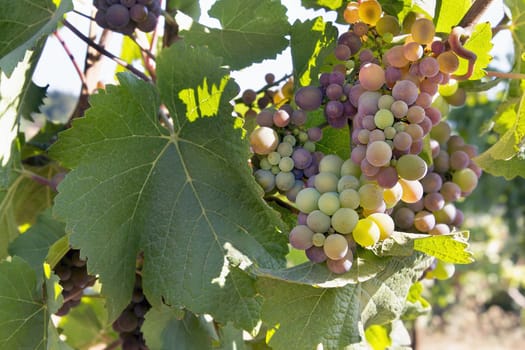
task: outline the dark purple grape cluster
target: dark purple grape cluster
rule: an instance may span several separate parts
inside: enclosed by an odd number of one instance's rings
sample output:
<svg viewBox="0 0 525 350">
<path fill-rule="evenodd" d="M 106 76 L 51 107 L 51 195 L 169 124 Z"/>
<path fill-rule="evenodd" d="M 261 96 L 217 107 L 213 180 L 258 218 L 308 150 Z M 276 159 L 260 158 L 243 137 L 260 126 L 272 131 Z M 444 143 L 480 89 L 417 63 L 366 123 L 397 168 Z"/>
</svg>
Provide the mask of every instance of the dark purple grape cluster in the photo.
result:
<svg viewBox="0 0 525 350">
<path fill-rule="evenodd" d="M 142 278 L 140 274 L 136 272 L 136 279 L 131 301 L 118 318 L 114 322 L 112 326 L 115 331 L 119 333 L 119 336 L 122 342 L 122 350 L 147 350 L 141 327 L 144 322 L 144 317 L 147 312 L 152 307 L 145 297 L 142 288 Z"/>
<path fill-rule="evenodd" d="M 80 259 L 79 250 L 75 249 L 70 249 L 54 267 L 54 272 L 60 279 L 59 283 L 62 288 L 62 295 L 64 299 L 64 302 L 60 309 L 56 312 L 56 315 L 63 316 L 67 314 L 71 308 L 80 304 L 84 289 L 89 286 L 91 286 L 95 283 L 96 277 L 88 274 L 85 260 Z"/>
<path fill-rule="evenodd" d="M 136 28 L 144 32 L 149 32 L 155 29 L 161 12 L 161 0 L 94 0 L 94 5 L 98 10 L 95 17 L 97 24 L 102 27 L 127 35 L 131 35 Z"/>
<path fill-rule="evenodd" d="M 304 187 L 304 181 L 310 177 L 318 173 L 318 165 L 324 154 L 316 150 L 316 143 L 322 139 L 322 130 L 318 127 L 312 127 L 307 129 L 304 125 L 307 119 L 307 113 L 303 110 L 294 110 L 288 103 L 277 109 L 271 107 L 261 110 L 255 117 L 258 127 L 250 134 L 250 141 L 254 155 L 252 159 L 252 164 L 256 181 L 261 185 L 267 194 L 276 190 L 287 195 L 288 199 L 293 201 L 298 192 Z"/>
</svg>

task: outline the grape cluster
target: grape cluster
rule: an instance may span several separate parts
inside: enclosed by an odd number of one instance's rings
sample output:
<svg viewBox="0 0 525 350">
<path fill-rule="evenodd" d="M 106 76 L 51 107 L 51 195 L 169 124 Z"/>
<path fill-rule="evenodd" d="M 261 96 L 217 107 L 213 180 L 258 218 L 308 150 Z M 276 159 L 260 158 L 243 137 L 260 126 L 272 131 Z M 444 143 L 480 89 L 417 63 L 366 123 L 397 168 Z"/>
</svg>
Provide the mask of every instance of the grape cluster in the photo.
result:
<svg viewBox="0 0 525 350">
<path fill-rule="evenodd" d="M 297 195 L 295 203 L 300 212 L 298 216 L 298 225 L 292 229 L 289 235 L 289 239 L 291 246 L 297 249 L 305 250 L 307 257 L 312 261 L 318 263 L 326 261 L 328 268 L 335 273 L 343 273 L 350 270 L 353 260 L 353 253 L 356 243 L 361 246 L 368 247 L 390 236 L 394 229 L 394 223 L 391 217 L 386 213 L 388 205 L 394 205 L 401 199 L 400 188 L 386 190 L 374 183 L 366 180 L 360 176 L 361 170 L 350 158 L 344 161 L 338 156 L 331 154 L 323 157 L 319 164 L 319 173 L 309 179 L 307 183 L 308 187 L 301 190 Z"/>
<path fill-rule="evenodd" d="M 151 307 L 150 303 L 148 302 L 143 293 L 142 286 L 142 279 L 140 274 L 136 273 L 135 287 L 134 288 L 131 301 L 118 318 L 114 322 L 112 326 L 115 331 L 119 333 L 119 336 L 122 342 L 122 350 L 147 350 L 141 327 L 144 322 L 144 317 L 145 315 Z"/>
<path fill-rule="evenodd" d="M 99 26 L 127 35 L 131 35 L 136 28 L 144 32 L 150 32 L 157 26 L 158 18 L 161 12 L 161 0 L 94 0 L 94 5 L 97 9 L 95 20 Z"/>
<path fill-rule="evenodd" d="M 60 279 L 59 283 L 62 288 L 62 295 L 64 299 L 64 302 L 60 309 L 56 312 L 56 315 L 63 316 L 67 314 L 71 308 L 80 304 L 84 289 L 89 286 L 92 286 L 95 282 L 96 278 L 88 274 L 87 271 L 86 261 L 81 259 L 79 255 L 80 251 L 76 249 L 70 249 L 54 267 L 54 272 Z"/>
<path fill-rule="evenodd" d="M 467 196 L 477 187 L 478 180 L 481 175 L 481 170 L 471 159 L 477 155 L 477 149 L 473 146 L 465 143 L 459 135 L 451 135 L 451 129 L 448 123 L 442 121 L 432 129 L 430 142 L 433 158 L 433 162 L 429 171 L 421 181 L 423 192 L 421 199 L 409 205 L 396 208 L 393 214 L 396 224 L 399 229 L 432 234 L 437 235 L 450 233 L 455 228 L 461 226 L 463 219 L 463 213 L 453 203 Z"/>
<path fill-rule="evenodd" d="M 477 150 L 457 135 L 451 135 L 450 125 L 441 118 L 448 113 L 449 105 L 462 105 L 465 100 L 465 93 L 458 85 L 458 80 L 467 79 L 476 56 L 463 48 L 459 39 L 462 31 L 454 29 L 446 42 L 435 38 L 435 25 L 428 19 L 408 16 L 402 26 L 395 17 L 384 14 L 378 0 L 363 0 L 359 2 L 350 2 L 344 12 L 344 17 L 351 29 L 339 36 L 334 54 L 337 61 L 330 72 L 319 74 L 319 86 L 305 86 L 296 91 L 294 100 L 300 111 L 311 111 L 322 109 L 328 125 L 334 128 L 350 127 L 352 147 L 349 159 L 344 161 L 335 155 L 327 155 L 320 160 L 317 174 L 308 174 L 307 187 L 296 193 L 295 204 L 299 210 L 298 225 L 291 230 L 289 240 L 292 247 L 303 250 L 312 262 L 325 262 L 333 273 L 344 273 L 351 268 L 356 245 L 369 247 L 388 237 L 395 229 L 437 235 L 449 233 L 462 224 L 463 214 L 453 203 L 470 194 L 476 187 L 481 170 L 472 160 Z M 440 278 L 453 274 L 453 267 L 438 260 L 435 275 Z M 468 60 L 468 73 L 458 75 L 459 56 Z M 276 135 L 270 147 L 277 147 L 280 141 Z"/>
<path fill-rule="evenodd" d="M 322 138 L 322 130 L 318 127 L 312 127 L 307 129 L 304 125 L 308 117 L 304 110 L 294 110 L 288 103 L 277 109 L 271 107 L 261 110 L 256 116 L 257 127 L 250 135 L 250 143 L 253 153 L 252 164 L 256 181 L 261 185 L 266 193 L 276 190 L 287 195 L 288 199 L 293 201 L 298 191 L 304 187 L 304 180 L 318 173 L 318 165 L 323 154 L 316 150 L 316 142 Z"/>
</svg>

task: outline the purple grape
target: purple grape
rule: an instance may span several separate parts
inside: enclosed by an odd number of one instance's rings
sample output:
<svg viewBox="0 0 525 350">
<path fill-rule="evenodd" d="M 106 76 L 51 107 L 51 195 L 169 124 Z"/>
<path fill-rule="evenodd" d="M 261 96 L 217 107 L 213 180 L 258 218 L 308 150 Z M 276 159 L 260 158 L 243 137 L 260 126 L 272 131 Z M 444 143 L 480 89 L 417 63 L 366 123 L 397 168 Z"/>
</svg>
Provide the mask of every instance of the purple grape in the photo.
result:
<svg viewBox="0 0 525 350">
<path fill-rule="evenodd" d="M 304 251 L 309 260 L 315 263 L 321 263 L 325 261 L 326 261 L 327 257 L 325 253 L 324 254 L 324 249 L 321 247 L 312 246 Z"/>
<path fill-rule="evenodd" d="M 312 127 L 307 130 L 308 137 L 310 141 L 315 142 L 320 141 L 322 138 L 323 132 L 322 134 L 322 129 L 318 127 Z"/>
<path fill-rule="evenodd" d="M 274 111 L 269 109 L 263 109 L 257 114 L 256 119 L 257 124 L 261 126 L 272 127 L 273 125 L 273 117 Z"/>
<path fill-rule="evenodd" d="M 344 108 L 343 104 L 341 102 L 337 101 L 330 101 L 326 104 L 325 109 L 325 114 L 327 118 L 332 118 L 332 119 L 336 118 L 340 118 L 343 116 Z"/>
<path fill-rule="evenodd" d="M 152 31 L 156 28 L 158 20 L 158 18 L 156 14 L 152 11 L 151 10 L 148 14 L 146 19 L 141 22 L 137 23 L 137 28 L 142 31 L 144 32 L 148 32 Z"/>
<path fill-rule="evenodd" d="M 291 123 L 297 126 L 303 126 L 307 119 L 307 115 L 305 111 L 301 110 L 294 110 L 291 114 Z"/>
<path fill-rule="evenodd" d="M 300 147 L 295 149 L 292 155 L 292 159 L 294 160 L 295 167 L 298 169 L 306 169 L 312 162 L 312 154 L 308 151 L 303 148 L 300 148 Z"/>
<path fill-rule="evenodd" d="M 331 100 L 338 100 L 342 97 L 343 93 L 343 88 L 341 85 L 331 83 L 333 84 L 329 84 L 326 89 L 326 96 Z"/>
<path fill-rule="evenodd" d="M 443 182 L 441 177 L 438 173 L 432 172 L 428 172 L 425 177 L 420 180 L 421 183 L 423 187 L 425 193 L 427 193 L 438 192 L 442 187 Z"/>
<path fill-rule="evenodd" d="M 136 3 L 136 0 L 120 0 L 120 3 L 124 6 L 128 7 L 129 8 L 133 7 Z"/>
<path fill-rule="evenodd" d="M 338 44 L 344 44 L 350 48 L 352 55 L 356 54 L 360 49 L 362 45 L 361 38 L 352 31 L 348 31 L 341 35 L 338 39 Z"/>
<path fill-rule="evenodd" d="M 423 199 L 424 206 L 427 210 L 432 211 L 436 211 L 442 209 L 445 203 L 445 201 L 442 195 L 438 192 L 433 192 L 425 195 Z"/>
<path fill-rule="evenodd" d="M 297 105 L 302 109 L 308 111 L 312 111 L 317 109 L 321 106 L 322 100 L 323 95 L 320 89 L 314 86 L 308 86 L 300 88 L 296 93 L 295 96 L 295 101 Z"/>
<path fill-rule="evenodd" d="M 115 28 L 122 28 L 126 26 L 130 21 L 130 17 L 128 8 L 120 4 L 114 4 L 107 9 L 106 16 L 106 20 L 110 27 Z"/>
<path fill-rule="evenodd" d="M 453 202 L 459 200 L 461 197 L 461 189 L 458 185 L 451 181 L 446 181 L 448 182 L 443 183 L 442 188 L 441 186 L 440 192 L 446 202 Z"/>
<path fill-rule="evenodd" d="M 411 228 L 414 222 L 415 215 L 413 211 L 410 209 L 406 207 L 400 207 L 394 211 L 393 219 L 397 227 L 401 229 L 407 229 Z"/>
<path fill-rule="evenodd" d="M 397 172 L 395 168 L 391 166 L 387 166 L 389 167 L 382 167 L 379 172 L 376 176 L 375 178 L 377 182 L 381 187 L 386 188 L 392 188 L 398 181 L 398 176 Z"/>
<path fill-rule="evenodd" d="M 336 46 L 335 51 L 335 56 L 338 60 L 345 61 L 349 59 L 351 57 L 352 53 L 350 48 L 345 44 L 340 44 Z"/>
</svg>

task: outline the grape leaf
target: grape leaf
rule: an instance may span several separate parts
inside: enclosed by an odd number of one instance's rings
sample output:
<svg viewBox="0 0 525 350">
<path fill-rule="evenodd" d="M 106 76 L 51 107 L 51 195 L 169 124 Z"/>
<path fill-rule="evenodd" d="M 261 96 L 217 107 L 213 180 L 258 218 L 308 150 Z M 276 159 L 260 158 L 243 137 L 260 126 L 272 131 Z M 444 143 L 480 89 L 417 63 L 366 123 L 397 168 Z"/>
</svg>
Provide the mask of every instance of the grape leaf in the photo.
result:
<svg viewBox="0 0 525 350">
<path fill-rule="evenodd" d="M 79 305 L 71 309 L 67 315 L 61 318 L 57 326 L 62 330 L 61 332 L 66 338 L 69 345 L 76 349 L 86 349 L 102 342 L 106 341 L 112 332 L 111 324 L 108 324 L 107 313 L 104 307 L 104 299 L 88 297 L 83 297 Z"/>
<path fill-rule="evenodd" d="M 55 285 L 58 281 L 58 277 L 52 276 L 46 280 L 46 294 L 42 295 L 42 286 L 37 285 L 35 273 L 29 264 L 19 257 L 13 257 L 12 261 L 4 261 L 0 263 L 0 325 L 0 349 L 48 349 L 48 325 L 50 321 L 50 315 L 58 310 L 62 302 L 62 297 L 55 293 Z"/>
<path fill-rule="evenodd" d="M 415 282 L 410 288 L 407 297 L 405 308 L 402 318 L 405 320 L 414 320 L 418 317 L 422 315 L 427 314 L 431 311 L 431 305 L 422 295 L 424 288 L 423 284 L 420 282 Z"/>
<path fill-rule="evenodd" d="M 180 11 L 194 19 L 194 20 L 198 20 L 200 16 L 201 12 L 199 1 L 193 0 L 169 0 L 169 7 L 167 8 L 176 8 L 178 12 L 179 11 Z"/>
<path fill-rule="evenodd" d="M 65 235 L 65 225 L 55 220 L 51 217 L 51 211 L 49 210 L 40 215 L 35 225 L 31 226 L 24 234 L 19 236 L 9 247 L 9 251 L 11 255 L 16 255 L 24 259 L 32 267 L 36 274 L 37 278 L 37 283 L 41 285 L 44 273 L 43 266 L 51 246 L 58 240 Z"/>
<path fill-rule="evenodd" d="M 354 256 L 354 263 L 350 271 L 344 274 L 335 274 L 328 270 L 325 264 L 318 264 L 310 262 L 305 263 L 286 269 L 274 270 L 257 268 L 253 269 L 254 274 L 260 277 L 279 280 L 284 282 L 302 284 L 317 287 L 328 288 L 341 287 L 350 284 L 354 284 L 365 281 L 372 278 L 385 268 L 390 262 L 390 258 L 382 258 L 377 256 L 370 251 L 358 248 Z"/>
<path fill-rule="evenodd" d="M 510 117 L 515 117 L 512 127 L 508 128 L 495 144 L 478 156 L 473 159 L 483 170 L 497 176 L 503 176 L 507 179 L 511 179 L 517 176 L 525 177 L 525 162 L 522 156 L 523 149 L 525 141 L 525 94 L 521 99 L 517 113 L 512 113 L 507 110 L 501 113 L 506 113 L 507 124 Z"/>
<path fill-rule="evenodd" d="M 0 2 L 0 69 L 9 77 L 19 61 L 23 59 L 26 51 L 32 49 L 42 37 L 43 38 L 53 31 L 65 13 L 73 9 L 72 0 L 61 0 L 58 9 L 53 0 L 29 0 L 25 1 L 4 1 Z"/>
<path fill-rule="evenodd" d="M 301 0 L 302 5 L 306 8 L 320 9 L 335 10 L 340 9 L 343 5 L 343 0 Z"/>
<path fill-rule="evenodd" d="M 284 36 L 288 34 L 290 26 L 286 14 L 286 9 L 279 1 L 271 0 L 218 0 L 208 12 L 210 16 L 219 20 L 223 29 L 208 28 L 203 26 L 194 25 L 190 31 L 181 33 L 189 43 L 208 46 L 213 53 L 224 58 L 224 63 L 230 66 L 234 71 L 263 60 L 273 58 L 287 46 L 288 41 Z"/>
<path fill-rule="evenodd" d="M 388 349 L 392 344 L 392 340 L 389 335 L 390 331 L 390 324 L 385 325 L 373 325 L 367 328 L 365 332 L 366 341 L 373 350 L 377 350 Z"/>
<path fill-rule="evenodd" d="M 473 262 L 472 252 L 468 250 L 469 244 L 466 242 L 465 235 L 468 235 L 468 231 L 454 232 L 450 234 L 437 236 L 422 234 L 414 234 L 395 231 L 392 236 L 378 243 L 373 248 L 377 255 L 394 256 L 407 256 L 412 254 L 415 250 L 435 257 L 446 262 L 457 264 L 468 264 Z"/>
<path fill-rule="evenodd" d="M 360 341 L 358 325 L 360 308 L 359 297 L 361 290 L 361 284 L 352 284 L 339 288 L 317 288 L 309 286 L 289 283 L 265 278 L 260 278 L 257 283 L 258 287 L 265 299 L 262 311 L 262 320 L 272 326 L 278 324 L 278 328 L 270 339 L 269 344 L 274 350 L 285 349 L 314 349 L 319 343 L 323 343 L 324 349 L 340 349 L 349 344 Z"/>
<path fill-rule="evenodd" d="M 493 46 L 492 41 L 492 30 L 491 25 L 488 21 L 484 23 L 480 23 L 475 26 L 472 33 L 463 46 L 474 53 L 477 57 L 474 66 L 473 72 L 469 80 L 476 80 L 480 79 L 486 75 L 484 68 L 486 68 L 492 59 L 490 52 Z M 459 57 L 459 66 L 457 70 L 454 74 L 459 75 L 465 74 L 467 72 L 468 62 L 466 59 Z"/>
<path fill-rule="evenodd" d="M 316 150 L 324 153 L 325 154 L 335 154 L 339 156 L 344 160 L 349 159 L 351 150 L 350 145 L 351 140 L 350 137 L 350 129 L 347 127 L 338 129 L 330 127 L 323 127 L 323 136 L 321 140 L 316 143 Z M 326 125 L 326 120 L 323 109 L 319 109 L 319 110 L 308 112 L 308 119 L 306 125 L 307 127 L 320 126 Z"/>
<path fill-rule="evenodd" d="M 457 25 L 461 20 L 471 6 L 471 0 L 442 0 L 437 2 L 436 11 L 436 15 L 434 21 L 436 28 L 436 32 L 449 33 L 453 27 Z"/>
<path fill-rule="evenodd" d="M 322 343 L 325 349 L 340 349 L 360 341 L 360 334 L 358 324 L 362 322 L 367 327 L 373 324 L 381 324 L 389 322 L 401 316 L 409 288 L 428 266 L 432 260 L 419 252 L 407 257 L 390 259 L 388 265 L 375 276 L 366 281 L 337 288 L 321 288 L 260 276 L 256 286 L 263 296 L 262 320 L 271 326 L 277 325 L 272 331 L 269 344 L 274 349 L 311 349 Z"/>
<path fill-rule="evenodd" d="M 195 316 L 193 313 L 186 311 L 176 311 L 163 305 L 160 309 L 151 309 L 146 315 L 142 329 L 147 344 L 150 349 L 173 349 L 177 348 L 186 349 L 212 349 L 212 336 L 205 325 L 204 318 Z"/>
<path fill-rule="evenodd" d="M 512 22 L 508 27 L 512 34 L 514 46 L 514 69 L 515 72 L 525 73 L 524 57 L 525 49 L 525 19 L 522 15 L 525 10 L 525 3 L 521 0 L 506 0 L 504 1 L 511 13 L 511 18 Z M 509 84 L 508 92 L 509 98 L 516 97 L 520 98 L 524 89 L 523 84 L 523 80 L 519 79 L 512 79 Z"/>
<path fill-rule="evenodd" d="M 109 320 L 115 319 L 128 302 L 134 281 L 136 255 L 140 250 L 144 252 L 143 278 L 147 299 L 157 308 L 163 302 L 174 307 L 186 307 L 196 313 L 210 313 L 220 321 L 234 320 L 242 322 L 242 327 L 249 328 L 254 325 L 258 301 L 253 292 L 251 277 L 228 270 L 228 261 L 237 255 L 263 267 L 277 268 L 283 264 L 287 251 L 286 236 L 277 230 L 283 223 L 262 199 L 262 190 L 254 180 L 248 165 L 249 149 L 240 129 L 235 129 L 230 102 L 239 89 L 229 78 L 220 58 L 212 55 L 207 49 L 187 46 L 182 42 L 165 49 L 157 61 L 159 95 L 167 107 L 173 120 L 173 134 L 169 134 L 158 122 L 159 97 L 154 87 L 127 74 L 119 74 L 120 86 L 108 86 L 106 91 L 93 96 L 86 118 L 75 120 L 72 128 L 60 135 L 59 140 L 51 149 L 51 154 L 72 169 L 61 184 L 53 212 L 65 220 L 72 245 L 81 248 L 81 256 L 88 256 L 88 271 L 101 277 L 103 295 L 108 296 Z"/>
<path fill-rule="evenodd" d="M 319 70 L 325 58 L 333 52 L 337 37 L 337 28 L 330 23 L 325 22 L 321 16 L 314 19 L 303 22 L 297 21 L 293 24 L 290 42 L 293 66 L 294 68 L 294 81 L 300 86 L 315 85 L 318 81 Z"/>
</svg>

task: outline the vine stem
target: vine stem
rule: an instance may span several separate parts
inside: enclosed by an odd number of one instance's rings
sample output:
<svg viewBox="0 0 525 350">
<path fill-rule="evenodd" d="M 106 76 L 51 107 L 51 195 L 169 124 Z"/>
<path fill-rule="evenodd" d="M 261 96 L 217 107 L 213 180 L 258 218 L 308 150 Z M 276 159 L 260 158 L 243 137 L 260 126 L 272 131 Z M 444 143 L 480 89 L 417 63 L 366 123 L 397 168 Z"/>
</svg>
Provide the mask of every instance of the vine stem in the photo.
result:
<svg viewBox="0 0 525 350">
<path fill-rule="evenodd" d="M 458 24 L 458 26 L 465 28 L 473 25 L 477 23 L 482 15 L 488 8 L 494 0 L 476 0 L 472 5 L 467 12 L 463 17 Z"/>
<path fill-rule="evenodd" d="M 57 192 L 56 184 L 54 184 L 52 180 L 37 174 L 25 169 L 23 169 L 21 173 L 24 176 L 42 185 L 46 186 L 50 188 L 55 192 Z"/>
<path fill-rule="evenodd" d="M 493 71 L 486 71 L 486 76 L 493 77 L 501 78 L 506 79 L 525 79 L 525 74 L 521 73 L 509 72 L 509 73 Z"/>
<path fill-rule="evenodd" d="M 124 67 L 133 73 L 138 77 L 147 82 L 151 82 L 151 79 L 142 72 L 122 59 L 116 56 L 101 46 L 96 43 L 91 39 L 87 37 L 76 28 L 72 24 L 66 20 L 62 20 L 63 24 L 76 35 L 90 46 L 94 48 L 120 65 Z"/>
<path fill-rule="evenodd" d="M 86 78 L 77 61 L 68 46 L 56 29 L 53 33 L 54 35 L 60 43 L 71 61 L 81 81 L 82 87 L 83 88 L 87 88 L 87 83 Z"/>
</svg>

